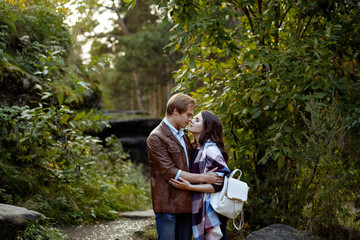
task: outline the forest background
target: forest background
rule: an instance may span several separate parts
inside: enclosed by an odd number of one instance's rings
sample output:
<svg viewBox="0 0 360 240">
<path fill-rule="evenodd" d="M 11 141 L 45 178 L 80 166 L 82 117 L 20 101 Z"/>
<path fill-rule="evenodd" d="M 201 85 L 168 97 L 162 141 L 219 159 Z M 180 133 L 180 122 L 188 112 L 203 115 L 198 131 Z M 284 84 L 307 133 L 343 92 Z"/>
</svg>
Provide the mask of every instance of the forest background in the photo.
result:
<svg viewBox="0 0 360 240">
<path fill-rule="evenodd" d="M 21 0 L 0 0 L 0 59 L 2 87 L 26 79 L 34 84 L 34 94 L 25 104 L 5 105 L 0 108 L 0 181 L 0 201 L 40 211 L 51 219 L 51 223 L 82 223 L 116 218 L 119 211 L 151 207 L 148 181 L 141 177 L 140 166 L 134 166 L 116 138 L 108 138 L 106 144 L 99 144 L 100 140 L 87 134 L 108 125 L 103 110 L 132 110 L 149 111 L 154 118 L 163 116 L 166 101 L 172 92 L 187 92 L 197 99 L 200 109 L 211 110 L 220 116 L 224 125 L 226 144 L 231 156 L 229 164 L 231 168 L 240 168 L 245 173 L 242 179 L 250 185 L 249 200 L 245 207 L 246 226 L 240 236 L 273 223 L 284 223 L 328 239 L 355 239 L 359 227 L 360 189 L 359 129 L 360 125 L 359 71 L 360 21 L 360 4 L 356 0 L 328 1 L 323 0 L 309 1 L 262 0 L 232 1 L 205 0 L 115 1 Z M 97 32 L 98 14 L 112 12 L 111 26 L 107 32 Z M 81 47 L 88 41 L 92 42 L 89 58 L 83 60 Z M 70 26 L 66 23 L 71 14 L 70 9 L 80 14 L 75 24 Z"/>
</svg>

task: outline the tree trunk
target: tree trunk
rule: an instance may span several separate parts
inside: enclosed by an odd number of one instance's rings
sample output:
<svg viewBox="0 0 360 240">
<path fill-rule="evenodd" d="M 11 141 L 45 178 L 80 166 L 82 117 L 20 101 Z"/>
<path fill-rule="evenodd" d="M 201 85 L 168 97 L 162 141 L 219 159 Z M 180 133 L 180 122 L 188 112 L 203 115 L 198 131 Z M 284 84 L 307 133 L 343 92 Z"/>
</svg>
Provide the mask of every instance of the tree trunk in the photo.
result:
<svg viewBox="0 0 360 240">
<path fill-rule="evenodd" d="M 137 70 L 134 69 L 132 73 L 132 78 L 134 85 L 137 104 L 139 110 L 144 111 L 144 106 L 142 98 L 143 98 L 142 93 L 142 88 L 140 84 L 140 75 Z M 118 17 L 119 22 L 122 31 L 125 36 L 129 36 L 130 34 L 124 21 L 121 15 L 120 9 L 114 6 L 113 4 L 113 7 L 109 9 L 111 9 L 115 11 Z"/>
<path fill-rule="evenodd" d="M 167 89 L 162 85 L 158 85 L 158 108 L 157 117 L 162 118 L 165 116 L 164 97 L 164 91 Z"/>
<path fill-rule="evenodd" d="M 154 83 L 153 87 L 149 90 L 149 109 L 151 114 L 155 117 L 157 117 L 158 107 L 157 88 L 154 80 L 153 84 Z"/>
<path fill-rule="evenodd" d="M 144 111 L 144 106 L 142 98 L 142 89 L 140 85 L 140 77 L 138 72 L 137 71 L 133 71 L 132 73 L 132 77 L 134 84 L 136 97 L 138 109 L 142 111 Z"/>
<path fill-rule="evenodd" d="M 134 98 L 135 100 L 134 96 L 135 96 L 134 90 L 130 90 L 130 110 L 135 110 L 135 103 Z"/>
</svg>

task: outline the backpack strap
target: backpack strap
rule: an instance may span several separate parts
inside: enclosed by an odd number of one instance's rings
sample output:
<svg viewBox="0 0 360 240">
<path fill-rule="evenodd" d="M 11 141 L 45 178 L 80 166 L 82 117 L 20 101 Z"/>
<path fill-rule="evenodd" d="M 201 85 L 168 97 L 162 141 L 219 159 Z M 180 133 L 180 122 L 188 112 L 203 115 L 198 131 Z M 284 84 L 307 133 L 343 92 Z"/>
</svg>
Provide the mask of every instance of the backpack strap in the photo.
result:
<svg viewBox="0 0 360 240">
<path fill-rule="evenodd" d="M 237 219 L 233 219 L 233 226 L 236 228 L 234 229 L 241 230 L 244 225 L 244 213 L 243 209 L 242 209 L 239 215 L 240 215 L 240 221 L 238 225 L 235 223 L 235 220 Z M 236 202 L 235 205 L 237 202 L 236 200 Z"/>
</svg>

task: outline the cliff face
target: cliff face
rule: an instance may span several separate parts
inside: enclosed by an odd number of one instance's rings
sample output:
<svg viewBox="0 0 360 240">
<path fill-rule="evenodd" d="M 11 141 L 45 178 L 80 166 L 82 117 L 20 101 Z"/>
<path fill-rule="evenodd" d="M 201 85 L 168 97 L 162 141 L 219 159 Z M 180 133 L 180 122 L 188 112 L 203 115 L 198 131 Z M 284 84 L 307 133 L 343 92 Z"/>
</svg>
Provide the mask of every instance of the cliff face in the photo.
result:
<svg viewBox="0 0 360 240">
<path fill-rule="evenodd" d="M 42 82 L 35 77 L 31 75 L 26 73 L 17 67 L 3 61 L 0 65 L 0 106 L 11 106 L 16 105 L 20 106 L 27 105 L 32 105 L 36 102 L 40 101 L 41 98 L 39 89 L 35 89 L 35 85 L 38 84 L 41 86 L 43 86 Z"/>
<path fill-rule="evenodd" d="M 40 80 L 34 76 L 9 63 L 0 61 L 0 106 L 22 106 L 26 105 L 31 106 L 36 106 L 41 100 L 41 91 L 56 92 L 56 90 L 52 89 L 50 85 L 45 84 Z M 75 102 L 71 104 L 71 107 L 76 109 L 87 108 L 97 108 L 99 109 L 103 107 L 101 96 L 101 93 L 96 89 L 88 89 L 81 97 L 80 101 Z M 57 104 L 57 98 L 53 96 L 46 99 L 46 103 L 51 104 Z"/>
</svg>

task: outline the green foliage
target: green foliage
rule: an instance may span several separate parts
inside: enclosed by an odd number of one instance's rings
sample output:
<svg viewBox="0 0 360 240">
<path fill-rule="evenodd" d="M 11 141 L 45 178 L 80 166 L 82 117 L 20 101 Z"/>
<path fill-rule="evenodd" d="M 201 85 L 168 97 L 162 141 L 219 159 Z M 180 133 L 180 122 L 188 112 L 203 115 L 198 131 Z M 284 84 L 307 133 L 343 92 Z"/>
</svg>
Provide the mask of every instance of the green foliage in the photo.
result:
<svg viewBox="0 0 360 240">
<path fill-rule="evenodd" d="M 36 90 L 31 92 L 39 95 L 20 106 L 0 106 L 0 202 L 22 206 L 44 213 L 52 222 L 69 223 L 89 222 L 116 218 L 118 211 L 139 209 L 150 207 L 149 183 L 141 177 L 141 166 L 133 166 L 123 149 L 121 143 L 112 137 L 103 141 L 89 134 L 100 130 L 108 124 L 102 113 L 94 108 L 102 105 L 97 81 L 103 69 L 108 63 L 103 58 L 93 57 L 89 65 L 84 65 L 78 55 L 72 50 L 71 37 L 64 22 L 64 10 L 61 4 L 68 0 L 54 1 L 49 0 L 18 2 L 0 0 L 0 57 L 1 67 L 4 67 L 1 86 L 33 85 Z M 45 227 L 36 225 L 28 229 L 24 234 L 24 239 L 56 239 L 45 235 L 53 233 Z M 4 95 L 9 93 L 2 89 Z M 20 89 L 30 88 L 26 86 Z"/>
<path fill-rule="evenodd" d="M 353 194 L 359 190 L 353 180 L 358 179 L 359 171 L 351 171 L 356 168 L 356 162 L 351 162 L 348 156 L 349 152 L 346 148 L 347 134 L 345 130 L 347 126 L 343 119 L 336 112 L 337 107 L 335 105 L 327 106 L 313 100 L 312 99 L 306 107 L 306 112 L 302 116 L 308 131 L 302 133 L 303 136 L 294 136 L 297 143 L 294 149 L 294 168 L 291 174 L 293 175 L 291 181 L 294 186 L 291 190 L 291 195 L 287 194 L 283 197 L 289 198 L 289 205 L 293 207 L 288 210 L 292 214 L 304 214 L 304 223 L 311 232 L 319 236 L 331 239 L 336 235 L 339 239 L 338 228 L 340 223 L 351 217 L 351 213 L 354 209 L 348 206 L 355 202 L 357 197 Z M 299 140 L 304 136 L 306 141 Z M 293 224 L 297 224 L 295 218 Z M 348 237 L 345 239 L 352 239 Z"/>
<path fill-rule="evenodd" d="M 163 116 L 169 92 L 169 85 L 173 85 L 172 72 L 175 68 L 178 57 L 177 55 L 170 56 L 169 49 L 163 49 L 168 42 L 169 34 L 171 23 L 160 23 L 159 18 L 159 13 L 154 0 L 140 1 L 136 4 L 127 5 L 127 1 L 115 1 L 114 4 L 108 2 L 96 1 L 77 1 L 78 11 L 83 14 L 72 28 L 74 35 L 83 35 L 84 42 L 91 41 L 92 45 L 90 53 L 93 56 L 107 56 L 111 63 L 100 79 L 100 86 L 103 92 L 104 105 L 104 109 L 109 110 L 133 110 L 148 111 L 154 116 L 158 117 Z M 117 15 L 111 20 L 110 29 L 100 33 L 94 30 L 100 24 L 94 16 L 98 14 Z"/>
<path fill-rule="evenodd" d="M 138 231 L 133 234 L 133 239 L 136 240 L 154 240 L 158 239 L 157 237 L 157 233 L 155 224 L 151 224 L 147 226 L 142 230 L 144 231 Z"/>
<path fill-rule="evenodd" d="M 10 4 L 4 3 L 0 12 L 1 18 L 0 23 L 2 36 L 0 39 L 2 52 L 3 50 L 5 60 L 9 61 L 25 70 L 27 72 L 33 74 L 38 70 L 37 65 L 41 64 L 41 58 L 46 58 L 47 53 L 56 51 L 60 53 L 62 58 L 66 58 L 66 54 L 69 50 L 71 46 L 70 41 L 70 36 L 63 21 L 63 17 L 52 10 L 44 6 L 38 5 L 27 7 L 22 11 Z M 63 64 L 58 64 L 58 67 L 65 65 Z"/>
<path fill-rule="evenodd" d="M 111 138 L 107 139 L 106 146 L 102 146 L 97 138 L 86 135 L 82 132 L 93 130 L 99 130 L 106 125 L 101 116 L 91 112 L 87 113 L 83 112 L 77 113 L 63 105 L 58 106 L 32 108 L 22 107 L 1 108 L 0 119 L 2 123 L 1 133 L 1 178 L 3 184 L 1 196 L 2 201 L 24 205 L 29 208 L 38 210 L 49 217 L 54 218 L 58 221 L 73 222 L 96 219 L 112 219 L 116 217 L 116 211 L 129 210 L 149 206 L 148 184 L 142 179 L 134 176 L 141 171 L 133 166 L 130 161 L 123 161 L 129 157 L 123 151 L 120 143 Z"/>
<path fill-rule="evenodd" d="M 287 223 L 304 229 L 312 219 L 305 210 L 313 206 L 312 213 L 330 229 L 340 216 L 347 215 L 347 210 L 340 207 L 343 201 L 353 203 L 358 201 L 359 189 L 356 184 L 360 170 L 359 157 L 354 157 L 354 151 L 349 149 L 356 144 L 358 136 L 359 83 L 359 33 L 359 21 L 360 5 L 355 1 L 331 1 L 327 4 L 323 1 L 159 1 L 164 11 L 164 18 L 168 15 L 174 23 L 169 45 L 172 51 L 181 51 L 184 57 L 177 62 L 182 65 L 174 76 L 178 84 L 173 91 L 184 91 L 192 94 L 198 101 L 202 109 L 212 110 L 219 115 L 224 123 L 227 145 L 233 156 L 230 166 L 241 168 L 245 173 L 245 180 L 250 183 L 250 199 L 247 208 L 249 212 L 248 220 L 251 227 L 256 228 L 279 222 Z M 315 127 L 303 120 L 314 116 L 310 109 L 312 98 L 325 109 L 321 111 L 321 118 Z M 298 153 L 308 148 L 308 138 L 316 139 L 322 134 L 311 150 L 317 155 L 307 159 Z M 354 133 L 352 138 L 346 137 L 347 145 L 341 144 L 346 140 L 333 138 L 334 135 L 349 136 L 350 131 L 345 130 L 345 126 Z M 331 191 L 320 186 L 330 179 L 333 184 Z M 337 191 L 345 185 L 345 189 L 331 197 L 332 191 Z M 329 197 L 331 201 L 325 206 L 322 201 Z M 332 203 L 334 210 L 325 212 L 321 208 L 329 209 Z M 309 169 L 305 170 L 301 164 L 305 164 Z M 340 181 L 340 177 L 345 177 L 347 181 Z M 345 33 L 351 33 L 351 38 Z M 321 126 L 322 122 L 328 126 Z"/>
<path fill-rule="evenodd" d="M 174 68 L 176 57 L 170 57 L 169 52 L 163 49 L 167 42 L 169 37 L 169 26 L 158 24 L 155 26 L 147 26 L 139 32 L 126 36 L 122 37 L 117 45 L 118 51 L 123 51 L 124 55 L 117 55 L 113 61 L 115 69 L 113 71 L 106 73 L 104 79 L 101 84 L 109 96 L 104 96 L 104 101 L 108 100 L 110 104 L 105 107 L 109 108 L 111 103 L 113 109 L 129 109 L 128 99 L 132 99 L 132 95 L 136 88 L 131 80 L 134 70 L 139 74 L 140 78 L 139 82 L 143 90 L 143 97 L 146 109 L 150 108 L 151 97 L 150 92 L 156 90 L 158 85 L 165 86 L 171 77 L 171 72 Z"/>
<path fill-rule="evenodd" d="M 67 104 L 73 107 L 85 106 L 91 109 L 91 106 L 87 106 L 86 100 L 91 100 L 94 102 L 93 106 L 99 105 L 100 92 L 97 87 L 96 76 L 94 73 L 102 70 L 102 61 L 100 60 L 91 62 L 91 69 L 87 68 L 74 54 L 72 47 L 71 37 L 67 26 L 64 22 L 65 16 L 64 11 L 60 6 L 60 1 L 56 4 L 58 8 L 54 7 L 52 2 L 45 0 L 42 3 L 26 2 L 26 8 L 20 9 L 14 5 L 4 2 L 0 9 L 0 61 L 8 62 L 29 74 L 36 76 L 43 84 L 36 86 L 42 91 L 47 91 L 52 93 L 56 99 L 58 93 L 62 92 L 68 100 Z M 88 95 L 98 96 L 98 99 L 86 99 Z M 11 81 L 18 82 L 17 78 Z"/>
<path fill-rule="evenodd" d="M 18 238 L 16 239 L 23 240 L 64 240 L 66 239 L 66 235 L 62 233 L 61 232 L 61 231 L 47 224 L 40 223 L 36 221 L 31 221 L 33 222 L 28 222 L 27 225 L 26 229 L 18 234 Z"/>
</svg>

